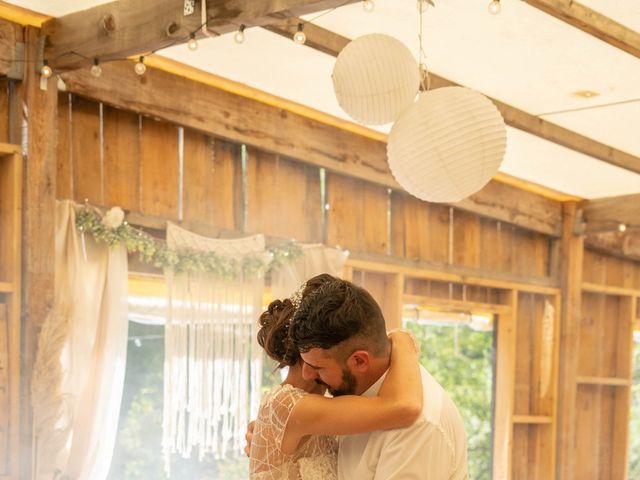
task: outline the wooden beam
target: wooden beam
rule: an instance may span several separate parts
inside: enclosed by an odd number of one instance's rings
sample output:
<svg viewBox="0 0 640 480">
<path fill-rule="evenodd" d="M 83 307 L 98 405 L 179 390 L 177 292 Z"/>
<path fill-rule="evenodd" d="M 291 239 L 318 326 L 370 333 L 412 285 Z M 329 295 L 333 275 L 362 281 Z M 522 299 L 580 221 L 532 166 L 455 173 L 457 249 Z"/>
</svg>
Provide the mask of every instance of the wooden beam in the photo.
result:
<svg viewBox="0 0 640 480">
<path fill-rule="evenodd" d="M 200 83 L 151 68 L 142 78 L 134 74 L 131 62 L 121 61 L 103 65 L 103 74 L 97 79 L 84 69 L 62 74 L 68 91 L 125 109 L 159 118 L 235 142 L 248 144 L 330 170 L 396 189 L 401 189 L 389 171 L 385 142 L 361 136 L 255 100 L 238 96 Z M 559 235 L 560 203 L 492 180 L 486 188 L 469 198 L 454 205 L 458 208 L 549 235 Z"/>
<path fill-rule="evenodd" d="M 618 231 L 620 224 L 624 224 L 627 227 L 640 227 L 640 193 L 620 196 L 603 198 L 581 202 L 582 215 L 585 225 L 584 229 L 585 233 L 607 231 Z"/>
<path fill-rule="evenodd" d="M 13 4 L 9 4 L 0 0 L 0 18 L 25 26 L 28 25 L 40 28 L 44 22 L 51 19 L 51 17 L 46 15 L 41 14 L 29 9 L 24 8 Z"/>
<path fill-rule="evenodd" d="M 589 138 L 489 97 L 494 103 L 503 116 L 506 123 L 511 126 L 563 146 L 633 172 L 640 173 L 640 158 Z M 305 33 L 307 37 L 306 45 L 336 57 L 345 45 L 351 41 L 347 38 L 311 23 L 305 23 Z M 271 31 L 287 37 L 291 37 L 300 19 L 289 19 L 286 23 L 264 27 Z M 448 86 L 459 86 L 459 84 L 430 72 L 430 88 L 440 88 Z"/>
<path fill-rule="evenodd" d="M 15 79 L 22 78 L 22 74 L 24 65 L 24 48 L 22 26 L 0 18 L 0 76 L 7 76 Z"/>
<path fill-rule="evenodd" d="M 47 36 L 45 56 L 53 68 L 62 71 L 90 64 L 95 57 L 104 60 L 122 59 L 129 56 L 149 53 L 176 44 L 185 43 L 192 32 L 201 37 L 202 16 L 200 8 L 206 2 L 208 31 L 215 35 L 236 31 L 242 23 L 249 27 L 278 22 L 287 17 L 298 16 L 345 5 L 358 0 L 271 0 L 267 1 L 243 0 L 212 0 L 196 2 L 195 11 L 186 17 L 183 13 L 184 0 L 120 0 L 49 20 L 43 24 L 43 34 Z"/>
<path fill-rule="evenodd" d="M 512 289 L 507 293 L 511 310 L 510 312 L 499 315 L 497 324 L 495 382 L 494 409 L 495 413 L 493 451 L 493 478 L 497 480 L 512 480 L 513 438 L 513 427 L 512 420 L 515 410 L 514 386 L 515 382 L 516 362 L 518 292 Z"/>
<path fill-rule="evenodd" d="M 596 37 L 605 42 L 630 54 L 640 58 L 640 33 L 633 30 L 578 2 L 571 0 L 525 0 L 525 2 L 587 33 Z"/>
<path fill-rule="evenodd" d="M 41 89 L 40 77 L 35 71 L 33 62 L 36 56 L 39 31 L 31 26 L 26 28 L 26 45 L 25 80 L 21 86 L 21 94 L 26 106 L 24 110 L 25 117 L 18 120 L 27 122 L 28 148 L 25 163 L 23 188 L 24 192 L 23 213 L 23 324 L 21 354 L 21 449 L 22 461 L 20 478 L 32 478 L 32 458 L 33 440 L 31 424 L 31 376 L 35 359 L 37 338 L 41 327 L 53 303 L 54 285 L 54 259 L 56 155 L 57 131 L 55 127 L 58 120 L 57 108 L 58 100 L 55 81 L 50 80 L 46 91 Z"/>
<path fill-rule="evenodd" d="M 633 230 L 622 233 L 617 231 L 607 232 L 592 233 L 585 236 L 585 243 L 589 248 L 609 254 L 614 256 L 627 258 L 633 260 L 640 261 L 640 230 Z"/>
<path fill-rule="evenodd" d="M 238 143 L 245 143 L 332 170 L 355 176 L 394 188 L 398 187 L 389 173 L 386 158 L 385 144 L 326 125 L 287 111 L 245 98 L 158 70 L 149 68 L 143 78 L 134 74 L 132 61 L 120 61 L 103 65 L 102 75 L 97 79 L 84 69 L 70 72 L 61 75 L 67 86 L 67 91 L 110 104 L 116 107 L 155 117 Z"/>
<path fill-rule="evenodd" d="M 557 418 L 557 451 L 556 478 L 566 480 L 574 480 L 574 463 L 580 460 L 575 458 L 576 400 L 577 391 L 576 380 L 578 373 L 579 347 L 579 333 L 581 314 L 581 305 L 584 245 L 584 237 L 575 234 L 574 229 L 575 217 L 577 213 L 577 204 L 573 202 L 566 202 L 563 206 L 563 219 L 561 267 L 561 273 L 560 278 L 562 290 L 560 330 Z"/>
<path fill-rule="evenodd" d="M 354 269 L 384 273 L 403 273 L 405 277 L 456 283 L 509 290 L 517 290 L 548 295 L 556 295 L 560 289 L 553 279 L 545 277 L 526 276 L 491 270 L 438 263 L 429 261 L 408 259 L 379 254 L 374 254 L 351 251 L 346 264 Z"/>
<path fill-rule="evenodd" d="M 562 209 L 561 203 L 498 181 L 492 180 L 480 191 L 460 201 L 451 205 L 459 209 L 520 226 L 555 237 L 559 237 L 561 233 Z"/>
</svg>

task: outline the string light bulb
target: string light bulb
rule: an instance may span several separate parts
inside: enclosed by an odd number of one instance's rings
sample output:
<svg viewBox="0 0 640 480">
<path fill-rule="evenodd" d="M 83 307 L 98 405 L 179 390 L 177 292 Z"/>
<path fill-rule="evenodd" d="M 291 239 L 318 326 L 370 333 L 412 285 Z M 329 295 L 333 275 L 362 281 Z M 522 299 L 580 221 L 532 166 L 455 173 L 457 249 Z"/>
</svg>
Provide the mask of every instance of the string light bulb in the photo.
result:
<svg viewBox="0 0 640 480">
<path fill-rule="evenodd" d="M 100 67 L 98 58 L 95 58 L 92 66 L 90 70 L 91 75 L 97 78 L 101 76 L 102 70 L 102 68 Z"/>
<path fill-rule="evenodd" d="M 374 11 L 375 7 L 375 2 L 372 0 L 364 0 L 362 4 L 362 6 L 365 12 L 370 13 Z"/>
<path fill-rule="evenodd" d="M 145 74 L 146 70 L 146 66 L 144 63 L 144 56 L 139 56 L 139 61 L 135 64 L 134 69 L 135 73 L 140 76 Z"/>
<path fill-rule="evenodd" d="M 620 232 L 625 232 L 627 229 L 627 225 L 623 223 L 620 223 L 618 226 L 619 233 Z"/>
<path fill-rule="evenodd" d="M 306 43 L 306 35 L 303 30 L 304 26 L 303 23 L 299 23 L 296 31 L 293 37 L 294 42 L 301 45 Z"/>
<path fill-rule="evenodd" d="M 244 24 L 241 24 L 238 30 L 234 35 L 234 39 L 236 43 L 240 44 L 244 42 L 245 38 L 244 30 L 246 28 Z"/>
<path fill-rule="evenodd" d="M 194 51 L 198 49 L 198 43 L 196 38 L 195 37 L 195 33 L 191 33 L 189 39 L 187 43 L 187 46 L 190 51 Z"/>
<path fill-rule="evenodd" d="M 49 78 L 53 75 L 53 71 L 51 67 L 48 65 L 48 61 L 49 60 L 45 59 L 43 61 L 43 65 L 40 71 L 41 76 L 44 78 Z"/>
<path fill-rule="evenodd" d="M 489 13 L 493 15 L 497 15 L 501 10 L 501 5 L 500 0 L 493 0 L 488 4 L 488 9 Z"/>
</svg>

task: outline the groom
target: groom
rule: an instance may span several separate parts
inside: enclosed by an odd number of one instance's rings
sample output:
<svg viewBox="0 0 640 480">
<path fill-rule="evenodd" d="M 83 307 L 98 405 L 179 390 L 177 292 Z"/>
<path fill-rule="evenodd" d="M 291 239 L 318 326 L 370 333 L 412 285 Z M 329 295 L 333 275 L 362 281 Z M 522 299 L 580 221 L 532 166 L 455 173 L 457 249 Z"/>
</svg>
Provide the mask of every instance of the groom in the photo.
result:
<svg viewBox="0 0 640 480">
<path fill-rule="evenodd" d="M 303 360 L 303 377 L 325 385 L 334 396 L 349 394 L 372 396 L 377 394 L 389 366 L 390 348 L 383 316 L 379 306 L 367 291 L 347 281 L 336 279 L 325 284 L 302 299 L 292 320 L 289 333 Z M 421 417 L 411 427 L 340 437 L 338 462 L 339 480 L 397 480 L 401 479 L 468 480 L 466 438 L 460 414 L 450 397 L 425 369 L 421 367 L 424 405 Z"/>
</svg>

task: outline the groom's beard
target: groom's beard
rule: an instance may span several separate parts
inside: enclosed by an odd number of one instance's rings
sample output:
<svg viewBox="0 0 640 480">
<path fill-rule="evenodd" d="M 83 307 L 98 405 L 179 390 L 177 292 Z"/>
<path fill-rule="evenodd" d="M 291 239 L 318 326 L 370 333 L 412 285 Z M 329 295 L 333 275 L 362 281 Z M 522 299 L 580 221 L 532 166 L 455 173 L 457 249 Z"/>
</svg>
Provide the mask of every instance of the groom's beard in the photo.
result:
<svg viewBox="0 0 640 480">
<path fill-rule="evenodd" d="M 355 394 L 357 381 L 353 374 L 345 368 L 343 368 L 343 373 L 342 384 L 336 388 L 334 388 L 320 380 L 321 379 L 316 379 L 316 382 L 327 387 L 330 394 L 335 397 L 345 395 L 351 395 Z"/>
</svg>

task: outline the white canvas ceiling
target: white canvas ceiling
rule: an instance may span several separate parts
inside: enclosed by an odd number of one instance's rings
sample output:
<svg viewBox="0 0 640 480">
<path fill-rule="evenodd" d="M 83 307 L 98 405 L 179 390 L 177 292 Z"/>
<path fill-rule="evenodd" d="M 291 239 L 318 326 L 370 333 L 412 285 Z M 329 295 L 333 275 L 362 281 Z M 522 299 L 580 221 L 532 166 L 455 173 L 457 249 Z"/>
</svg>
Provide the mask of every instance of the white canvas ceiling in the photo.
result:
<svg viewBox="0 0 640 480">
<path fill-rule="evenodd" d="M 502 0 L 502 12 L 495 16 L 488 14 L 486 0 L 434 0 L 437 6 L 424 12 L 423 43 L 429 71 L 479 91 L 508 104 L 633 155 L 640 156 L 640 60 L 518 0 Z M 182 45 L 157 52 L 179 62 L 216 74 L 338 117 L 348 119 L 335 100 L 330 77 L 335 58 L 258 28 L 246 30 L 246 42 L 238 46 L 229 35 L 200 41 L 198 51 L 192 52 Z M 640 176 L 509 127 L 507 155 L 501 169 L 505 173 L 572 195 L 593 198 L 640 192 Z M 373 32 L 387 33 L 401 40 L 417 55 L 418 47 L 419 18 L 415 0 L 377 0 L 373 14 L 364 12 L 360 3 L 308 16 L 307 20 L 349 38 Z M 635 30 L 640 31 L 640 2 L 636 0 L 581 0 L 584 4 Z M 58 16 L 106 2 L 95 0 L 78 1 L 14 0 L 9 2 L 47 15 Z M 581 91 L 596 92 L 596 96 L 586 98 L 575 94 Z"/>
</svg>

